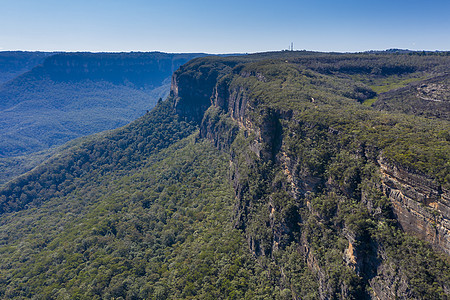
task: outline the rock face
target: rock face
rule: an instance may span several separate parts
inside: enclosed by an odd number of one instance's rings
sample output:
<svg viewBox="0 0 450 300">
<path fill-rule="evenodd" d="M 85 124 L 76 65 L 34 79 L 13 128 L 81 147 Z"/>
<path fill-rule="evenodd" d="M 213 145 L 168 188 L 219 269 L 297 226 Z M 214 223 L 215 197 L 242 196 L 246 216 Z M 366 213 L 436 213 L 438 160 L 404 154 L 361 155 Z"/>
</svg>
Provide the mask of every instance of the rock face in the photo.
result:
<svg viewBox="0 0 450 300">
<path fill-rule="evenodd" d="M 196 57 L 203 56 L 205 54 L 170 54 L 155 52 L 149 53 L 67 53 L 55 55 L 48 58 L 44 61 L 42 70 L 44 75 L 50 76 L 53 81 L 67 81 L 76 82 L 81 80 L 106 81 L 116 84 L 125 84 L 148 88 L 160 86 L 163 81 L 170 77 L 173 72 L 189 60 Z"/>
<path fill-rule="evenodd" d="M 401 167 L 388 162 L 382 156 L 379 160 L 382 177 L 382 187 L 384 192 L 392 202 L 394 211 L 402 227 L 405 231 L 413 233 L 430 242 L 437 248 L 450 255 L 450 193 L 425 176 L 408 171 Z"/>
<path fill-rule="evenodd" d="M 211 104 L 211 100 L 212 92 L 216 83 L 219 73 L 214 69 L 203 72 L 200 71 L 195 73 L 188 72 L 184 72 L 181 67 L 172 77 L 170 96 L 175 97 L 175 107 L 178 113 L 197 122 L 201 121 L 204 113 Z"/>
<path fill-rule="evenodd" d="M 372 298 L 378 300 L 401 299 L 413 299 L 414 297 L 411 292 L 409 285 L 406 278 L 400 274 L 400 277 L 397 269 L 396 271 L 396 266 L 391 264 L 382 264 L 377 271 L 378 276 L 370 281 L 370 285 L 372 289 L 373 293 Z"/>
<path fill-rule="evenodd" d="M 417 96 L 421 99 L 426 101 L 443 102 L 450 102 L 450 74 L 445 74 L 425 81 L 420 83 L 416 88 L 417 92 Z"/>
<path fill-rule="evenodd" d="M 199 117 L 211 105 L 224 111 L 243 131 L 254 132 L 255 140 L 251 148 L 256 155 L 267 160 L 276 160 L 278 154 L 278 162 L 285 164 L 286 174 L 295 188 L 294 196 L 303 195 L 309 192 L 314 192 L 321 179 L 306 175 L 300 179 L 292 177 L 296 158 L 286 156 L 286 152 L 280 152 L 281 142 L 281 132 L 280 119 L 291 120 L 293 111 L 286 112 L 267 110 L 262 113 L 262 121 L 257 122 L 251 119 L 253 109 L 249 104 L 246 87 L 240 86 L 227 86 L 228 80 L 221 80 L 216 82 L 210 77 L 206 78 L 208 83 L 207 87 L 200 90 L 195 88 L 199 85 L 198 81 L 190 81 L 184 82 L 175 75 L 172 85 L 172 92 L 177 98 L 190 99 L 196 99 L 195 105 L 196 113 Z M 450 193 L 432 180 L 401 167 L 389 163 L 382 157 L 377 161 L 382 175 L 382 190 L 392 202 L 395 213 L 402 227 L 405 231 L 413 233 L 430 242 L 438 248 L 450 255 Z M 210 138 L 219 148 L 223 149 L 230 145 L 237 132 L 236 128 L 224 141 L 225 133 L 230 129 L 222 126 L 219 130 L 213 126 L 213 120 L 207 117 L 202 122 L 200 133 L 201 138 Z M 197 94 L 190 94 L 184 90 L 192 91 L 193 86 Z M 213 78 L 219 76 L 215 73 Z"/>
<path fill-rule="evenodd" d="M 348 298 L 367 299 L 410 299 L 415 297 L 410 285 L 409 278 L 387 259 L 387 254 L 381 243 L 369 237 L 367 231 L 349 228 L 342 224 L 333 224 L 336 235 L 347 242 L 340 256 L 354 283 L 343 280 L 338 286 L 331 283 L 334 270 L 327 269 L 311 235 L 305 228 L 309 226 L 306 219 L 315 219 L 323 226 L 332 221 L 313 202 L 316 195 L 336 194 L 340 197 L 363 203 L 366 191 L 362 184 L 363 165 L 374 167 L 381 176 L 374 185 L 380 198 L 384 194 L 392 206 L 392 211 L 402 229 L 429 242 L 440 251 L 450 255 L 450 219 L 449 192 L 427 177 L 388 162 L 376 146 L 361 144 L 353 149 L 342 149 L 339 139 L 342 132 L 328 125 L 311 120 L 303 121 L 299 111 L 266 105 L 257 98 L 264 96 L 251 88 L 271 81 L 261 72 L 244 71 L 238 64 L 225 63 L 219 67 L 193 61 L 176 72 L 172 80 L 171 94 L 175 99 L 175 111 L 200 125 L 199 137 L 209 139 L 217 148 L 230 154 L 230 180 L 234 188 L 236 199 L 234 225 L 245 232 L 250 252 L 256 257 L 274 257 L 293 242 L 300 244 L 298 249 L 317 279 L 320 299 Z M 296 154 L 288 140 L 292 135 L 297 143 L 311 143 L 310 151 L 316 151 L 321 147 L 328 147 L 317 158 L 324 167 L 320 170 L 314 170 L 314 161 L 305 163 L 305 157 L 310 153 Z M 340 151 L 351 151 L 348 161 L 339 161 Z M 329 207 L 330 215 L 338 214 L 340 204 L 338 200 L 333 207 Z M 339 173 L 339 168 L 346 168 L 348 163 L 355 164 L 354 168 L 347 169 L 345 174 Z M 318 97 L 309 97 L 314 106 Z M 337 168 L 336 175 L 332 174 L 333 167 Z"/>
<path fill-rule="evenodd" d="M 1 214 L 17 212 L 28 220 L 41 217 L 40 206 L 52 215 L 54 202 L 64 205 L 81 201 L 87 210 L 99 211 L 83 223 L 76 217 L 73 222 L 98 236 L 115 242 L 122 238 L 138 239 L 134 248 L 142 249 L 146 253 L 122 251 L 118 257 L 142 258 L 138 271 L 127 272 L 136 288 L 158 279 L 145 293 L 125 293 L 125 283 L 117 297 L 140 298 L 153 293 L 164 298 L 198 298 L 351 299 L 447 299 L 450 294 L 450 265 L 447 261 L 448 245 L 448 192 L 443 188 L 448 182 L 446 161 L 450 161 L 450 143 L 446 140 L 445 123 L 397 114 L 381 113 L 360 104 L 369 89 L 362 81 L 372 76 L 371 66 L 380 55 L 359 55 L 355 57 L 371 59 L 362 63 L 353 56 L 300 54 L 296 57 L 290 53 L 281 59 L 268 54 L 243 58 L 202 58 L 190 62 L 175 73 L 172 79 L 170 97 L 165 101 L 159 101 L 156 109 L 128 126 L 85 143 L 11 183 L 0 192 Z M 92 265 L 90 258 L 114 248 L 109 246 L 92 253 L 83 241 L 72 234 L 81 262 Z M 28 245 L 41 247 L 43 257 L 56 242 L 39 240 Z M 329 69 L 314 57 L 328 60 L 330 64 L 356 76 Z M 16 279 L 6 284 L 27 287 L 18 268 Z M 155 160 L 163 180 L 146 170 L 152 168 Z M 219 161 L 208 143 L 207 139 L 221 152 Z M 189 268 L 191 258 L 202 262 L 201 267 Z M 121 271 L 111 282 L 125 282 Z M 220 168 L 220 177 L 208 171 L 216 166 Z M 166 166 L 175 167 L 176 173 L 169 177 Z M 307 60 L 323 74 L 304 66 Z M 217 179 L 222 184 L 216 187 L 205 185 Z M 98 67 L 87 64 L 87 73 L 93 72 Z M 76 64 L 77 73 L 83 74 L 83 64 Z M 416 168 L 428 176 L 406 168 L 406 164 Z M 6 278 L 11 273 L 8 266 L 2 269 Z M 148 238 L 139 238 L 154 230 L 156 234 Z M 415 236 L 431 242 L 439 252 Z M 24 210 L 39 214 L 30 219 Z M 215 200 L 226 202 L 226 206 L 215 206 Z M 43 288 L 52 295 L 53 284 Z M 90 225 L 105 223 L 101 230 Z M 85 242 L 97 246 L 97 238 Z M 161 265 L 150 264 L 157 257 Z M 167 157 L 173 148 L 178 154 Z M 51 198 L 61 194 L 71 198 Z M 393 71 L 398 59 L 392 59 Z M 7 224 L 11 234 L 15 226 Z M 3 260 L 5 265 L 10 265 L 8 257 Z M 193 241 L 186 248 L 183 241 Z M 38 269 L 39 285 L 42 272 Z M 384 60 L 377 65 L 390 64 Z M 205 201 L 198 205 L 198 197 Z M 67 71 L 61 63 L 61 72 Z M 70 257 L 61 263 L 71 262 Z"/>
</svg>

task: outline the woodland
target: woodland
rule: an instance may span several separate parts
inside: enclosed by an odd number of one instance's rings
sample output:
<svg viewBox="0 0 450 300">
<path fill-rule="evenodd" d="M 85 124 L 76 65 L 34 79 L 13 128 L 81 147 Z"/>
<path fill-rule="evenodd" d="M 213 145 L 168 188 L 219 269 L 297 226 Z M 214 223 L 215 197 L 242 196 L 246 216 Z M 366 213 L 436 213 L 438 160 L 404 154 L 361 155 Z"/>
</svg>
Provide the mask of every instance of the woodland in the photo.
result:
<svg viewBox="0 0 450 300">
<path fill-rule="evenodd" d="M 240 56 L 194 58 L 173 71 L 170 94 L 156 103 L 155 107 L 127 125 L 74 140 L 58 150 L 33 169 L 7 182 L 0 190 L 0 298 L 7 299 L 448 299 L 450 295 L 450 259 L 447 251 L 450 240 L 439 232 L 447 229 L 450 182 L 450 91 L 448 87 L 449 53 L 393 52 L 346 54 L 284 51 Z M 412 209 L 411 202 L 441 242 L 406 226 L 401 212 Z M 402 188 L 395 194 L 394 176 L 405 176 Z M 385 175 L 389 168 L 403 171 Z M 130 92 L 128 102 L 133 103 L 135 95 Z M 410 202 L 398 202 L 397 194 Z M 412 217 L 409 222 L 423 222 Z"/>
</svg>

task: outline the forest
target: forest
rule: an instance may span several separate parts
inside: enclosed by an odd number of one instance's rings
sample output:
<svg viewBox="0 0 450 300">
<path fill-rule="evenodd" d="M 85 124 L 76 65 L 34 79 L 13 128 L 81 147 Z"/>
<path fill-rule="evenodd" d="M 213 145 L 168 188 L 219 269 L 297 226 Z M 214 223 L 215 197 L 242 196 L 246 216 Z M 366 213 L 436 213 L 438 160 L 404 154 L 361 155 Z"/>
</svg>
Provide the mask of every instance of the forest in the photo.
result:
<svg viewBox="0 0 450 300">
<path fill-rule="evenodd" d="M 166 98 L 169 92 L 171 75 L 179 66 L 191 59 L 205 54 L 169 54 L 156 52 L 144 53 L 57 53 L 35 52 L 0 52 L 0 121 L 0 185 L 20 174 L 30 170 L 45 158 L 56 152 L 56 148 L 71 140 L 99 132 L 121 127 L 141 116 L 153 108 L 158 100 Z M 2 77 L 9 78 L 2 83 Z"/>
<path fill-rule="evenodd" d="M 392 299 L 447 299 L 450 294 L 450 253 L 448 201 L 450 193 L 450 135 L 448 75 L 450 56 L 446 53 L 381 53 L 337 54 L 300 51 L 265 53 L 233 57 L 206 57 L 193 59 L 175 71 L 169 96 L 147 113 L 126 126 L 76 140 L 31 171 L 7 183 L 0 191 L 0 297 L 6 299 Z"/>
</svg>

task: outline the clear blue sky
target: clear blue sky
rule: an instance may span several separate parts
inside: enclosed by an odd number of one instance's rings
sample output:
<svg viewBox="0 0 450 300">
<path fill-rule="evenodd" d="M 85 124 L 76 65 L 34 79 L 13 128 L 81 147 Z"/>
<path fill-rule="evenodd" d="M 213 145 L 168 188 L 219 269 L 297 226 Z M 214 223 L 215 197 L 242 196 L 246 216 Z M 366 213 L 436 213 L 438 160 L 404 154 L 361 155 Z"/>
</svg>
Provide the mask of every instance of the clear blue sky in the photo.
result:
<svg viewBox="0 0 450 300">
<path fill-rule="evenodd" d="M 292 41 L 296 49 L 349 52 L 395 48 L 422 50 L 450 50 L 450 0 L 309 0 L 286 1 L 280 0 L 260 1 L 232 0 L 225 1 L 187 0 L 160 1 L 146 0 L 0 0 L 0 50 L 87 51 L 151 51 L 178 52 L 245 53 L 287 49 Z"/>
</svg>

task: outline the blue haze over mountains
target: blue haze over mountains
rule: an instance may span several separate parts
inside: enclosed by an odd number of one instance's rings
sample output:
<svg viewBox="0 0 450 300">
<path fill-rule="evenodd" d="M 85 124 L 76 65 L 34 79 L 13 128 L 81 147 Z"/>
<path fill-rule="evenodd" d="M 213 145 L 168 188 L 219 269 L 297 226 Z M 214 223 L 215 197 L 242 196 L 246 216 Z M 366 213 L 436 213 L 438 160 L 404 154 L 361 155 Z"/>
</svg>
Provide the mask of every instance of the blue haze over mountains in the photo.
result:
<svg viewBox="0 0 450 300">
<path fill-rule="evenodd" d="M 191 59 L 206 54 L 170 54 L 155 52 L 143 53 L 72 53 L 31 52 L 0 52 L 0 184 L 8 179 L 12 170 L 17 169 L 17 175 L 29 169 L 42 160 L 36 158 L 36 154 L 48 154 L 48 150 L 76 138 L 122 126 L 141 116 L 154 107 L 159 98 L 165 98 L 169 91 L 171 75 L 178 67 Z M 24 158 L 29 166 L 22 170 Z M 4 172 L 8 173 L 6 180 Z"/>
<path fill-rule="evenodd" d="M 153 107 L 158 99 L 167 95 L 170 83 L 170 76 L 180 65 L 201 54 L 128 53 L 67 53 L 61 54 L 16 52 L 8 57 L 3 54 L 0 69 L 2 84 L 0 88 L 0 157 L 8 157 L 26 154 L 46 149 L 53 146 L 60 145 L 74 138 L 121 126 L 137 118 Z M 28 71 L 14 78 L 10 78 L 22 71 Z"/>
</svg>

